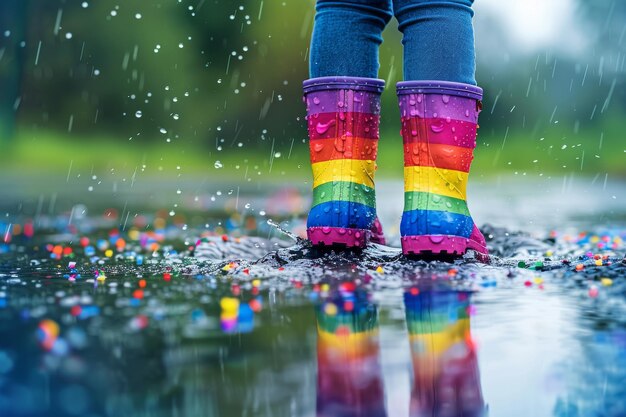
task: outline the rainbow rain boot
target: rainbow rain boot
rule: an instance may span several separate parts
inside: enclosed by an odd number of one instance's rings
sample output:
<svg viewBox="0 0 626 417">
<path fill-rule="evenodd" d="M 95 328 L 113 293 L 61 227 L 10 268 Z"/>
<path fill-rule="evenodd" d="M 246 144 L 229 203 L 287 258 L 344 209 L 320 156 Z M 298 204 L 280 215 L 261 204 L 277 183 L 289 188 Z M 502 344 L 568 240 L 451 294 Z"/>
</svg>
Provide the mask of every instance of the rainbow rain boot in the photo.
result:
<svg viewBox="0 0 626 417">
<path fill-rule="evenodd" d="M 404 255 L 437 256 L 460 256 L 471 250 L 475 252 L 478 260 L 488 263 L 488 253 L 484 237 L 476 226 L 469 212 L 466 200 L 466 184 L 476 142 L 477 120 L 481 109 L 482 89 L 473 85 L 441 81 L 409 81 L 398 83 L 397 88 L 402 124 L 401 132 L 404 145 L 405 204 L 401 224 L 401 242 Z"/>
<path fill-rule="evenodd" d="M 314 246 L 340 246 L 350 248 L 363 248 L 368 241 L 384 244 L 382 229 L 376 217 L 374 182 L 379 131 L 380 95 L 384 87 L 384 80 L 354 77 L 321 77 L 303 81 L 304 97 L 307 108 L 307 117 L 313 178 L 313 201 L 307 223 L 307 236 Z"/>
</svg>

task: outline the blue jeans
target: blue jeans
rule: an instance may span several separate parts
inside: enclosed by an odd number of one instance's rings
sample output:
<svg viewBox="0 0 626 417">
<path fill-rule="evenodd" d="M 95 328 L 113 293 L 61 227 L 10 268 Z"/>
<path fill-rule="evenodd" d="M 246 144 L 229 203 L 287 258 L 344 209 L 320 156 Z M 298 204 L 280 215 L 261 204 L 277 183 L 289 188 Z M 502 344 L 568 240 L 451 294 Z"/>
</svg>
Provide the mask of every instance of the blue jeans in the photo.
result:
<svg viewBox="0 0 626 417">
<path fill-rule="evenodd" d="M 397 18 L 403 37 L 404 54 L 403 67 L 404 80 L 437 80 L 459 82 L 475 85 L 475 62 L 472 0 L 318 0 L 310 51 L 310 78 L 326 76 L 354 76 L 376 78 L 379 70 L 378 49 L 382 41 L 382 32 L 393 15 Z"/>
</svg>

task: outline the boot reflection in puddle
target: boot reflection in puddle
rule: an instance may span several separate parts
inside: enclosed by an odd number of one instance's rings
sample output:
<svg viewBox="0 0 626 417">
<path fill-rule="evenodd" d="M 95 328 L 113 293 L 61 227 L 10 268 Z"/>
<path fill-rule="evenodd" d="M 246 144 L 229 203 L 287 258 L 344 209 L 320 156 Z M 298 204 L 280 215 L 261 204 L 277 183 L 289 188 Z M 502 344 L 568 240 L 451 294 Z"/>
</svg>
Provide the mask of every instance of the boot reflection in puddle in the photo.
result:
<svg viewBox="0 0 626 417">
<path fill-rule="evenodd" d="M 407 324 L 413 365 L 414 381 L 411 392 L 410 417 L 475 417 L 487 415 L 481 390 L 476 351 L 470 332 L 470 294 L 465 292 L 444 292 L 427 291 L 421 292 L 416 286 L 407 290 L 404 295 Z"/>
<path fill-rule="evenodd" d="M 367 299 L 368 295 L 363 291 L 342 285 L 339 291 L 332 292 L 325 302 L 318 306 L 316 311 L 318 340 L 317 345 L 318 372 L 317 383 L 317 417 L 386 417 L 383 385 L 379 355 L 379 345 L 378 314 L 376 307 Z"/>
</svg>

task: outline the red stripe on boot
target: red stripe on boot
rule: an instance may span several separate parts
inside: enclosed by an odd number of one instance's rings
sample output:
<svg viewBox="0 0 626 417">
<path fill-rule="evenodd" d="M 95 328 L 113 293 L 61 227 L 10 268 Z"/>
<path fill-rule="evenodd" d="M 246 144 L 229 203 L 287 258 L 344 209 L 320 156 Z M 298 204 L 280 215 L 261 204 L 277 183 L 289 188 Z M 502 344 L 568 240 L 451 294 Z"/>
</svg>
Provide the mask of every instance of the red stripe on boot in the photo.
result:
<svg viewBox="0 0 626 417">
<path fill-rule="evenodd" d="M 378 139 L 373 139 L 357 137 L 345 137 L 343 138 L 333 138 L 311 141 L 309 142 L 310 148 L 311 162 L 314 163 L 331 160 L 342 159 L 375 160 L 377 155 L 377 151 Z"/>
<path fill-rule="evenodd" d="M 456 146 L 421 142 L 404 143 L 404 166 L 423 166 L 434 167 L 465 172 L 469 172 L 470 167 L 473 157 L 473 149 Z"/>
<path fill-rule="evenodd" d="M 403 117 L 401 133 L 403 138 L 404 143 L 423 142 L 434 144 L 443 144 L 463 147 L 466 148 L 475 148 L 476 144 L 476 134 L 477 126 L 475 123 L 452 119 L 436 118 Z"/>
<path fill-rule="evenodd" d="M 331 113 L 318 113 L 307 117 L 309 136 L 310 140 L 333 138 L 348 136 L 353 136 L 372 139 L 377 139 L 379 136 L 379 124 L 380 116 L 366 113 L 357 113 L 345 112 L 341 113 L 335 112 Z"/>
</svg>

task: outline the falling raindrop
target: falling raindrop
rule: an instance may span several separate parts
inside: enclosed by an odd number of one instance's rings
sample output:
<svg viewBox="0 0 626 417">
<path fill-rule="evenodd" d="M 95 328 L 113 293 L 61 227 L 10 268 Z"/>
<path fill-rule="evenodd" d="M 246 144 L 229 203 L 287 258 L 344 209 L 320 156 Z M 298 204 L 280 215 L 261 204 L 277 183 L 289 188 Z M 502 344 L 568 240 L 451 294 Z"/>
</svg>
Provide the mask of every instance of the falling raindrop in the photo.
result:
<svg viewBox="0 0 626 417">
<path fill-rule="evenodd" d="M 223 164 L 220 162 L 222 161 L 216 160 L 214 164 L 214 167 L 215 169 L 219 169 L 223 167 Z"/>
<path fill-rule="evenodd" d="M 135 114 L 136 118 L 141 118 L 142 116 L 142 112 L 141 110 L 137 110 Z"/>
</svg>

